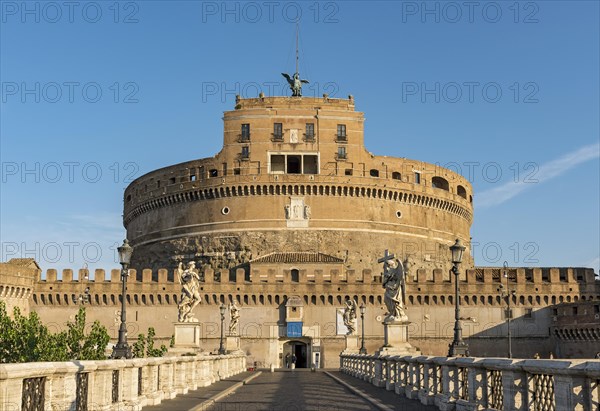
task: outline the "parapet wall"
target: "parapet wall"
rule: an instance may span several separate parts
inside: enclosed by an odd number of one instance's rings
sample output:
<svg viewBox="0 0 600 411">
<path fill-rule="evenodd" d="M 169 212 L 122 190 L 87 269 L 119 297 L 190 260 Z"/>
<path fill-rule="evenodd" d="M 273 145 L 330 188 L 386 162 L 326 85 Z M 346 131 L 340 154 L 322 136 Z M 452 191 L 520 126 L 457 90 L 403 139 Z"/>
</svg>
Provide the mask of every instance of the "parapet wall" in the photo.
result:
<svg viewBox="0 0 600 411">
<path fill-rule="evenodd" d="M 598 285 L 593 269 L 581 267 L 521 267 L 507 269 L 509 283 L 518 285 L 533 284 L 541 285 L 546 284 L 558 284 L 569 283 L 583 285 Z M 262 269 L 253 267 L 250 276 L 244 268 L 237 269 L 233 278 L 228 270 L 216 271 L 207 266 L 201 273 L 201 281 L 208 284 L 217 283 L 259 283 L 292 282 L 289 270 L 282 269 L 282 273 L 270 273 L 266 281 L 259 278 L 262 273 Z M 300 277 L 297 283 L 380 283 L 381 274 L 375 274 L 370 270 L 363 270 L 360 274 L 353 270 L 330 269 L 329 271 L 318 269 L 312 270 L 299 270 Z M 492 284 L 505 283 L 502 267 L 477 267 L 468 270 L 460 276 L 462 282 L 470 284 Z M 145 269 L 141 270 L 129 269 L 129 282 L 167 284 L 177 282 L 176 275 L 176 269 Z M 451 282 L 451 274 L 438 269 L 430 270 L 420 269 L 413 273 L 409 273 L 407 279 L 408 283 L 425 283 L 442 284 Z M 57 269 L 47 269 L 45 279 L 37 278 L 37 284 L 60 283 L 64 284 L 73 282 L 78 283 L 80 279 L 89 275 L 89 270 L 79 269 L 76 276 L 73 269 L 64 269 L 59 280 Z M 101 269 L 95 269 L 93 283 L 104 282 L 121 283 L 121 269 L 113 269 L 108 271 Z"/>
<path fill-rule="evenodd" d="M 380 274 L 375 274 L 370 270 L 358 271 L 335 268 L 303 270 L 277 270 L 253 266 L 251 270 L 241 269 L 216 272 L 209 267 L 201 272 L 200 293 L 205 304 L 216 304 L 235 299 L 246 305 L 278 305 L 285 302 L 288 296 L 299 295 L 307 305 L 341 305 L 346 298 L 353 298 L 368 304 L 382 304 L 383 293 Z M 509 268 L 508 289 L 516 291 L 513 300 L 514 305 L 533 306 L 546 306 L 566 302 L 574 302 L 582 300 L 600 300 L 600 281 L 595 280 L 593 269 L 581 268 Z M 77 277 L 85 280 L 75 280 L 73 270 L 63 270 L 61 279 L 57 279 L 57 270 L 50 269 L 34 286 L 33 303 L 37 305 L 70 305 L 83 295 L 93 305 L 119 305 L 121 290 L 120 269 L 113 269 L 107 278 L 105 270 L 96 269 L 93 280 L 86 280 L 86 270 L 79 270 Z M 156 270 L 145 269 L 140 272 L 132 269 L 129 273 L 127 301 L 134 305 L 176 304 L 181 290 L 175 270 L 160 269 Z M 416 273 L 409 273 L 407 280 L 407 305 L 452 305 L 454 296 L 453 277 L 437 269 L 432 271 L 419 269 Z M 466 272 L 461 280 L 461 297 L 466 305 L 501 305 L 505 303 L 498 293 L 502 279 L 503 288 L 508 286 L 501 273 L 502 268 L 477 268 Z"/>
</svg>

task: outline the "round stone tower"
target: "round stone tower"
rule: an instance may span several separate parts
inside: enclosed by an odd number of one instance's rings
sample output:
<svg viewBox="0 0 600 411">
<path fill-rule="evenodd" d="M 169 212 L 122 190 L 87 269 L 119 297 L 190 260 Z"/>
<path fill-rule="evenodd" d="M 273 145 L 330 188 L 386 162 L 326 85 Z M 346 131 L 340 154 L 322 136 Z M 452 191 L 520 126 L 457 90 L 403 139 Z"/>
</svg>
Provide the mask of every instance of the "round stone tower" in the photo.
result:
<svg viewBox="0 0 600 411">
<path fill-rule="evenodd" d="M 124 196 L 124 222 L 129 240 L 135 249 L 132 261 L 133 268 L 158 268 L 175 266 L 177 261 L 193 259 L 217 269 L 247 267 L 252 260 L 271 253 L 300 252 L 324 254 L 342 259 L 347 269 L 379 269 L 377 259 L 386 248 L 408 263 L 410 271 L 422 268 L 451 268 L 449 247 L 457 237 L 468 246 L 473 213 L 471 184 L 460 175 L 435 165 L 414 160 L 373 155 L 364 148 L 364 114 L 356 111 L 353 98 L 262 97 L 236 100 L 235 110 L 224 113 L 224 142 L 222 150 L 214 157 L 189 161 L 156 170 L 138 178 L 127 187 Z M 472 268 L 473 260 L 468 247 L 463 267 Z"/>
</svg>

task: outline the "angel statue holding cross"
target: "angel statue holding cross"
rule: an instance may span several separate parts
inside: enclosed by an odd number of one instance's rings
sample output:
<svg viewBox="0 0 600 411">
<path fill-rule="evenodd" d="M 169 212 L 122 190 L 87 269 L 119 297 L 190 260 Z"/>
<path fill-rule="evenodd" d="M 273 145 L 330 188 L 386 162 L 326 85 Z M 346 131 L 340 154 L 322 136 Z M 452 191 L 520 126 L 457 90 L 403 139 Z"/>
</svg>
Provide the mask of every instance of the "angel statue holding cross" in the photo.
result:
<svg viewBox="0 0 600 411">
<path fill-rule="evenodd" d="M 377 261 L 384 264 L 383 273 L 382 284 L 385 289 L 384 300 L 388 314 L 383 322 L 406 321 L 409 319 L 404 310 L 405 309 L 406 289 L 405 272 L 404 267 L 401 261 L 395 258 L 394 254 L 388 254 L 388 250 L 385 250 L 384 256 Z"/>
</svg>

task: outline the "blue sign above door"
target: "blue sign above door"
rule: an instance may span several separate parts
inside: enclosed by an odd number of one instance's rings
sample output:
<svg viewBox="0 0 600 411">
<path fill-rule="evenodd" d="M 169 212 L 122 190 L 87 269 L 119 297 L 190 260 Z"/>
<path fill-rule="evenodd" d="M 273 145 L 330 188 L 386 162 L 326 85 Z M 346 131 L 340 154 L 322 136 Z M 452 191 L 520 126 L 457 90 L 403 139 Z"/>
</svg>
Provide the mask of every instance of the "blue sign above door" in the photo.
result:
<svg viewBox="0 0 600 411">
<path fill-rule="evenodd" d="M 302 322 L 288 322 L 287 325 L 287 337 L 302 337 Z"/>
</svg>

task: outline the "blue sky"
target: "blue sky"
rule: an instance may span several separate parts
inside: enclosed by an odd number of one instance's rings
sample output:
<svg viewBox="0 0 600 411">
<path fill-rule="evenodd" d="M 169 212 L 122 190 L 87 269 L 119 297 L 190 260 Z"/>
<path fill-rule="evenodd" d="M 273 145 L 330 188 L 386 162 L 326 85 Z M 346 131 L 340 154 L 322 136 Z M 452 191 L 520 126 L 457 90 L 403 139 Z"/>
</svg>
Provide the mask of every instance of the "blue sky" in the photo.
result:
<svg viewBox="0 0 600 411">
<path fill-rule="evenodd" d="M 13 257 L 36 257 L 43 268 L 109 268 L 117 266 L 113 249 L 125 237 L 121 221 L 123 191 L 131 179 L 159 167 L 216 154 L 222 145 L 222 112 L 233 109 L 235 94 L 253 98 L 261 88 L 267 94 L 280 94 L 285 85 L 279 73 L 293 71 L 295 23 L 301 13 L 301 74 L 312 82 L 303 95 L 355 96 L 357 109 L 366 113 L 365 140 L 367 149 L 376 154 L 412 158 L 447 166 L 470 178 L 475 191 L 475 218 L 472 229 L 476 265 L 549 266 L 590 266 L 599 269 L 599 111 L 599 2 L 591 1 L 487 2 L 376 2 L 206 2 L 196 1 L 70 2 L 0 2 L 0 6 L 1 158 L 2 166 L 0 228 L 3 261 Z"/>
</svg>

